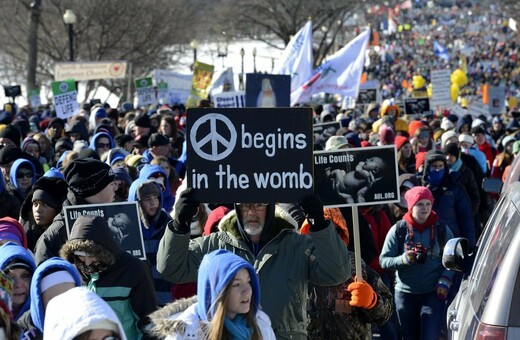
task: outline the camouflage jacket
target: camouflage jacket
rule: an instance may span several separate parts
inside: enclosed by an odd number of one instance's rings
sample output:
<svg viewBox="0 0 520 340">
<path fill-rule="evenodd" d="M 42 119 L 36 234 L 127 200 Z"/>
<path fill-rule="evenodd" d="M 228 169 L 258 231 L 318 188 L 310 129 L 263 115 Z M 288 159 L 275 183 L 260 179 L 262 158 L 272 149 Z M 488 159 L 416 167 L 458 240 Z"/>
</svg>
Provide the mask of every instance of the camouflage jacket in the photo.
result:
<svg viewBox="0 0 520 340">
<path fill-rule="evenodd" d="M 393 312 L 393 297 L 389 289 L 382 281 L 379 275 L 371 269 L 362 260 L 363 279 L 370 284 L 379 297 L 376 306 L 370 310 L 349 306 L 350 294 L 347 290 L 348 285 L 354 281 L 353 277 L 348 279 L 345 283 L 335 286 L 329 287 L 311 287 L 309 297 L 310 301 L 309 305 L 309 315 L 308 338 L 313 340 L 352 339 L 372 339 L 371 324 L 382 325 L 386 323 L 390 318 Z M 354 253 L 351 252 L 352 271 L 354 276 L 355 266 Z"/>
</svg>

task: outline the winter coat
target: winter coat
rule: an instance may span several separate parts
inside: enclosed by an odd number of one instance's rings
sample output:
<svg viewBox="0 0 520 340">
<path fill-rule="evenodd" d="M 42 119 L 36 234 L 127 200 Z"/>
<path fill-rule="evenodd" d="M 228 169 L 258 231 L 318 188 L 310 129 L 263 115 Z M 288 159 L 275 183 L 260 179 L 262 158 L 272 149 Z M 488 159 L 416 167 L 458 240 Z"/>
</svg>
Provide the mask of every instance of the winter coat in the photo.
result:
<svg viewBox="0 0 520 340">
<path fill-rule="evenodd" d="M 163 203 L 162 207 L 169 213 L 173 210 L 173 206 L 175 202 L 175 197 L 171 191 L 171 188 L 170 188 L 167 174 L 164 171 L 159 165 L 146 164 L 142 169 L 139 174 L 139 178 L 144 179 L 150 179 L 153 175 L 157 174 L 161 174 L 165 178 L 164 181 L 165 188 L 162 194 L 163 195 L 162 199 Z"/>
<path fill-rule="evenodd" d="M 65 222 L 64 211 L 63 209 L 54 219 L 52 223 L 45 231 L 38 240 L 35 247 L 35 260 L 38 265 L 50 257 L 59 256 L 59 252 L 62 246 L 64 245 L 68 238 Z M 84 199 L 75 195 L 72 191 L 68 190 L 67 197 L 62 206 L 84 205 L 89 203 Z"/>
<path fill-rule="evenodd" d="M 147 323 L 146 316 L 155 310 L 157 306 L 152 280 L 146 265 L 139 259 L 122 250 L 113 238 L 107 224 L 87 223 L 73 226 L 69 239 L 60 250 L 60 256 L 74 264 L 74 252 L 81 251 L 97 258 L 97 260 L 107 268 L 99 273 L 99 277 L 95 282 L 95 292 L 109 304 L 117 315 L 123 326 L 126 336 L 130 339 L 142 339 L 142 329 Z M 84 284 L 88 284 L 91 279 L 90 275 L 80 272 Z"/>
<path fill-rule="evenodd" d="M 204 335 L 196 309 L 197 303 L 197 295 L 191 298 L 176 300 L 176 301 L 151 314 L 150 318 L 152 322 L 147 328 L 147 332 L 160 339 L 171 340 L 187 340 L 204 339 Z M 262 336 L 262 340 L 272 340 L 276 339 L 272 330 L 269 318 L 265 313 L 259 310 L 256 316 L 256 321 Z"/>
<path fill-rule="evenodd" d="M 355 257 L 352 251 L 350 257 L 353 270 L 352 277 L 348 279 L 345 283 L 332 287 L 312 287 L 309 296 L 311 306 L 309 314 L 309 339 L 321 339 L 326 340 L 339 339 L 351 339 L 368 340 L 372 339 L 372 333 L 371 324 L 382 325 L 386 323 L 390 318 L 393 312 L 393 297 L 389 289 L 382 281 L 379 275 L 371 269 L 362 261 L 363 280 L 370 284 L 377 296 L 377 304 L 371 309 L 366 309 L 350 306 L 351 293 L 347 291 L 348 284 L 354 282 L 355 268 Z M 342 304 L 336 303 L 342 300 Z"/>
<path fill-rule="evenodd" d="M 157 214 L 153 217 L 151 223 L 148 219 L 139 203 L 138 205 L 138 209 L 140 217 L 147 263 L 149 266 L 152 273 L 158 305 L 163 306 L 173 301 L 171 291 L 171 283 L 161 278 L 156 266 L 157 262 L 157 254 L 159 246 L 159 243 L 164 234 L 168 222 L 172 220 L 170 216 L 166 211 L 162 209 L 162 194 L 159 200 L 160 205 Z M 144 183 L 150 180 L 136 179 L 130 187 L 128 201 L 131 202 L 138 202 L 137 192 L 139 187 Z"/>
<path fill-rule="evenodd" d="M 20 212 L 20 204 L 19 200 L 14 197 L 6 188 L 3 175 L 1 175 L 0 178 L 0 216 L 7 217 L 11 217 L 18 220 Z"/>
<path fill-rule="evenodd" d="M 41 284 L 41 280 L 51 271 L 62 270 L 69 272 L 74 279 L 76 286 L 81 286 L 81 279 L 76 269 L 69 263 L 60 258 L 50 258 L 39 266 L 36 270 L 31 281 L 31 286 L 30 290 L 31 296 L 30 319 L 24 321 L 29 321 L 34 325 L 35 329 L 33 332 L 29 328 L 29 333 L 42 333 L 44 329 L 45 315 L 45 311 L 43 307 Z"/>
<path fill-rule="evenodd" d="M 436 232 L 433 240 L 430 239 L 431 235 L 430 230 L 432 226 L 425 228 L 422 233 L 417 229 L 413 227 L 413 240 L 407 232 L 404 240 L 400 241 L 397 230 L 403 222 L 400 221 L 393 225 L 386 237 L 380 257 L 380 264 L 383 269 L 395 270 L 396 274 L 395 279 L 395 290 L 406 293 L 417 294 L 425 294 L 435 291 L 439 278 L 443 276 L 452 281 L 455 273 L 444 268 L 442 264 L 442 251 L 447 240 L 453 238 L 453 234 L 448 226 L 445 226 L 445 240 L 439 240 L 440 233 Z M 428 250 L 426 260 L 423 264 L 417 263 L 405 264 L 403 257 L 410 241 L 414 245 L 420 242 Z M 441 221 L 439 223 L 445 223 Z"/>
<path fill-rule="evenodd" d="M 336 285 L 346 281 L 350 276 L 351 266 L 346 248 L 331 223 L 325 229 L 310 233 L 310 236 L 300 235 L 296 232 L 297 224 L 287 213 L 280 211 L 275 214 L 273 210 L 273 220 L 266 219 L 266 243 L 259 250 L 256 256 L 241 234 L 235 210 L 224 217 L 219 226 L 220 231 L 209 235 L 190 240 L 190 233 L 182 234 L 175 231 L 171 221 L 160 243 L 157 259 L 157 269 L 164 278 L 174 283 L 196 282 L 198 268 L 205 254 L 217 249 L 226 249 L 247 260 L 257 271 L 260 280 L 261 294 L 261 306 L 270 317 L 277 339 L 307 339 L 307 298 L 309 282 L 315 285 Z"/>
<path fill-rule="evenodd" d="M 91 327 L 98 323 L 110 321 L 117 327 L 120 340 L 127 340 L 122 326 L 117 316 L 107 303 L 106 303 L 95 294 L 83 287 L 76 287 L 56 297 L 50 301 L 47 307 L 47 315 L 44 326 L 44 340 L 48 339 L 73 340 L 79 335 L 83 333 L 85 328 Z"/>
<path fill-rule="evenodd" d="M 34 191 L 40 189 L 50 194 L 54 199 L 58 200 L 65 201 L 68 187 L 66 183 L 63 179 L 56 177 L 43 177 L 36 181 L 32 188 L 27 195 L 22 205 L 20 212 L 20 220 L 26 233 L 28 241 L 28 248 L 34 251 L 37 242 L 39 238 L 44 232 L 47 229 L 43 226 L 36 225 L 33 217 L 32 206 L 32 200 Z"/>
<path fill-rule="evenodd" d="M 19 187 L 18 180 L 16 174 L 18 170 L 22 164 L 26 165 L 30 165 L 33 173 L 32 184 L 36 181 L 36 170 L 32 162 L 25 159 L 17 159 L 13 164 L 10 171 L 10 182 L 6 184 L 6 188 L 19 202 L 20 206 L 21 206 L 29 190 L 25 191 L 27 192 L 22 192 Z"/>
<path fill-rule="evenodd" d="M 454 182 L 450 177 L 448 168 L 445 162 L 445 174 L 441 184 L 435 187 L 430 184 L 427 179 L 427 172 L 430 166 L 429 162 L 425 160 L 424 172 L 422 180 L 423 185 L 430 189 L 434 197 L 434 201 L 432 209 L 438 214 L 440 219 L 448 225 L 455 237 L 463 237 L 468 239 L 470 248 L 474 246 L 476 242 L 476 231 L 472 211 L 471 202 L 466 191 L 462 185 Z"/>
</svg>

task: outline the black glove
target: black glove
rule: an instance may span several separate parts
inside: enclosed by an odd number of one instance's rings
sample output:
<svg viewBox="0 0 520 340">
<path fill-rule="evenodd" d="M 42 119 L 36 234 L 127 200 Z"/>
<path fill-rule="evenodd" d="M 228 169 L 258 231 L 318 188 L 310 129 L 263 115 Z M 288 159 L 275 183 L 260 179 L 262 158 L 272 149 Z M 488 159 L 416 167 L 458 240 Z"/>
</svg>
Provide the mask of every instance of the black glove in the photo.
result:
<svg viewBox="0 0 520 340">
<path fill-rule="evenodd" d="M 318 231 L 323 229 L 327 227 L 328 223 L 325 219 L 323 209 L 323 204 L 320 199 L 318 195 L 314 194 L 305 197 L 300 204 L 307 218 L 311 224 L 310 231 Z"/>
<path fill-rule="evenodd" d="M 192 188 L 188 188 L 182 192 L 179 198 L 175 204 L 175 214 L 173 224 L 174 229 L 179 233 L 184 234 L 190 232 L 190 225 L 194 216 L 195 216 L 198 210 L 200 202 L 195 198 L 195 190 Z"/>
</svg>

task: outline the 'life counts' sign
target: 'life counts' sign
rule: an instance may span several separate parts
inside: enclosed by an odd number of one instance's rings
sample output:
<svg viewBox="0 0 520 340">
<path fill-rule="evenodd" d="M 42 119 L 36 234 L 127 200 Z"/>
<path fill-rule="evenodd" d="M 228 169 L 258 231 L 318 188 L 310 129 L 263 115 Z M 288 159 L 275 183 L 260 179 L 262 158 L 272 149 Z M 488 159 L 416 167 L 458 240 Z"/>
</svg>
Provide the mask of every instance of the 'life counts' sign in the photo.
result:
<svg viewBox="0 0 520 340">
<path fill-rule="evenodd" d="M 305 196 L 313 192 L 313 171 L 312 108 L 194 108 L 187 111 L 187 174 L 188 186 L 196 189 L 196 197 L 203 202 L 237 203 L 252 202 L 299 202 Z"/>
</svg>

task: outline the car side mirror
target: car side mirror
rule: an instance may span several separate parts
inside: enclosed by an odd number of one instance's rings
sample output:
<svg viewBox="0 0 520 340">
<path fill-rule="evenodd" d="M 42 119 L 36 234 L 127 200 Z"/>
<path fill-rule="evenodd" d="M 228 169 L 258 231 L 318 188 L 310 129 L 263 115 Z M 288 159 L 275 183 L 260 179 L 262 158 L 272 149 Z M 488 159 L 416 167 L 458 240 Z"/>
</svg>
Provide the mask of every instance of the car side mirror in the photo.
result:
<svg viewBox="0 0 520 340">
<path fill-rule="evenodd" d="M 482 183 L 482 187 L 485 192 L 490 193 L 495 193 L 500 194 L 503 182 L 501 180 L 497 178 L 490 178 L 488 177 L 483 179 Z"/>
<path fill-rule="evenodd" d="M 463 238 L 454 238 L 447 241 L 444 248 L 442 259 L 442 264 L 446 269 L 454 271 L 463 272 L 465 268 L 465 262 L 468 257 L 469 243 L 467 239 Z"/>
</svg>

